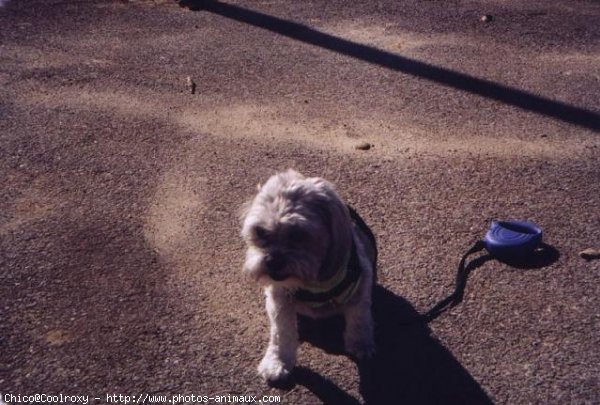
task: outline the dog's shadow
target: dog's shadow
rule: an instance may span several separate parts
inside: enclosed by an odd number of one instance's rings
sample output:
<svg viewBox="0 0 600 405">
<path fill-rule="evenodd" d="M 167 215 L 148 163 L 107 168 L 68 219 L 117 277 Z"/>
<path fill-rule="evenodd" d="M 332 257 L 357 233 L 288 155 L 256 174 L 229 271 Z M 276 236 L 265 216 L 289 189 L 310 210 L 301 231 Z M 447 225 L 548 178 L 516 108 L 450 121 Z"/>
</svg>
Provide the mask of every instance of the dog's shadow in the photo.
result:
<svg viewBox="0 0 600 405">
<path fill-rule="evenodd" d="M 433 337 L 425 319 L 405 300 L 380 286 L 375 286 L 373 294 L 373 314 L 376 325 L 375 338 L 378 352 L 371 361 L 359 364 L 360 384 L 360 391 L 366 404 L 406 403 L 423 405 L 432 404 L 489 404 L 493 403 L 480 386 L 469 373 L 440 342 Z M 343 354 L 342 332 L 344 325 L 343 317 L 337 317 L 323 321 L 300 317 L 299 322 L 300 339 L 333 354 Z M 303 367 L 297 367 L 294 373 L 293 383 L 305 386 L 325 404 L 360 403 L 357 399 L 346 393 L 329 380 Z"/>
<path fill-rule="evenodd" d="M 461 303 L 469 274 L 486 262 L 495 258 L 486 253 L 467 263 L 467 256 L 483 249 L 478 243 L 462 257 L 457 273 L 455 291 L 424 314 L 419 314 L 409 302 L 379 285 L 375 286 L 373 292 L 373 314 L 376 326 L 375 333 L 377 353 L 371 361 L 358 364 L 360 377 L 360 392 L 367 404 L 403 403 L 424 405 L 435 404 L 494 404 L 485 392 L 469 373 L 440 342 L 433 337 L 427 324 L 447 310 Z M 300 316 L 298 322 L 300 339 L 333 354 L 344 354 L 342 335 L 345 320 L 339 316 L 325 320 L 314 320 Z M 303 367 L 297 367 L 294 373 L 294 383 L 305 386 L 324 403 L 337 404 L 359 403 L 357 399 L 342 390 L 329 380 Z M 543 244 L 525 260 L 502 261 L 519 270 L 540 269 L 555 263 L 561 255 L 551 245 Z"/>
</svg>

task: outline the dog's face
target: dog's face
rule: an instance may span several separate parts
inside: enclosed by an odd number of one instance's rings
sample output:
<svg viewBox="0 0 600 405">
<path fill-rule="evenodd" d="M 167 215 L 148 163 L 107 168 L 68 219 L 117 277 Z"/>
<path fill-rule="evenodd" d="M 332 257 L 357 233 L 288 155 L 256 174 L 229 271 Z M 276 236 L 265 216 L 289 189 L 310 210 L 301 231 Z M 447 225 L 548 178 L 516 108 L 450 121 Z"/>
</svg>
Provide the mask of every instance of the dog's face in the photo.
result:
<svg viewBox="0 0 600 405">
<path fill-rule="evenodd" d="M 244 269 L 246 274 L 263 284 L 278 284 L 288 287 L 298 287 L 305 283 L 327 279 L 343 260 L 351 242 L 351 232 L 349 216 L 346 206 L 337 195 L 331 184 L 321 178 L 307 178 L 292 170 L 272 176 L 259 190 L 257 196 L 247 205 L 243 220 L 242 235 L 248 247 Z"/>
</svg>

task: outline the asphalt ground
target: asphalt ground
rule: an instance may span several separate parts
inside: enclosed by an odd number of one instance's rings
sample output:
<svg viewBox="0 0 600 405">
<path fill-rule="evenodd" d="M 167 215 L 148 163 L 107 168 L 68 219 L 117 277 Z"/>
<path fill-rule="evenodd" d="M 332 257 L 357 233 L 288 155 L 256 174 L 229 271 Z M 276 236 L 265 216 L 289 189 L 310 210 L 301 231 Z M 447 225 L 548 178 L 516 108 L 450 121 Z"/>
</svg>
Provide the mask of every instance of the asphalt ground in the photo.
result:
<svg viewBox="0 0 600 405">
<path fill-rule="evenodd" d="M 0 393 L 89 395 L 92 403 L 107 403 L 107 395 L 205 395 L 280 395 L 283 403 L 464 404 L 600 404 L 600 260 L 584 261 L 578 253 L 587 248 L 600 249 L 600 29 L 600 5 L 593 1 L 231 1 L 226 3 L 153 1 L 13 1 L 0 10 Z M 359 367 L 341 352 L 339 323 L 307 325 L 293 382 L 284 388 L 267 387 L 254 371 L 267 342 L 268 328 L 262 292 L 241 277 L 244 247 L 239 237 L 239 206 L 253 195 L 256 184 L 289 167 L 330 180 L 371 226 L 379 243 L 379 279 L 374 306 L 378 352 L 372 364 Z M 547 249 L 527 265 L 512 266 L 484 256 L 469 263 L 462 302 L 427 318 L 423 316 L 453 292 L 459 258 L 488 228 L 492 219 L 531 219 L 543 228 Z M 372 145 L 368 151 L 354 148 L 364 141 Z M 196 84 L 192 95 L 188 77 Z"/>
</svg>

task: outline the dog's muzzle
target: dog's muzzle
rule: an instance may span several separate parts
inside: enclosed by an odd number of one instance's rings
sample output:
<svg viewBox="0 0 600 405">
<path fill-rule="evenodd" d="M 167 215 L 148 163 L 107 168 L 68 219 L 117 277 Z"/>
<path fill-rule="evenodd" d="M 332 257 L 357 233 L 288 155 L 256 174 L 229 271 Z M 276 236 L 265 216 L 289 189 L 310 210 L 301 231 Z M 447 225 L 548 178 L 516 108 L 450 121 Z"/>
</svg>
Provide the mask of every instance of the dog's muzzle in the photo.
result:
<svg viewBox="0 0 600 405">
<path fill-rule="evenodd" d="M 264 260 L 266 271 L 269 277 L 276 281 L 282 281 L 289 277 L 281 270 L 283 270 L 287 263 L 285 256 L 278 254 L 268 254 Z"/>
</svg>

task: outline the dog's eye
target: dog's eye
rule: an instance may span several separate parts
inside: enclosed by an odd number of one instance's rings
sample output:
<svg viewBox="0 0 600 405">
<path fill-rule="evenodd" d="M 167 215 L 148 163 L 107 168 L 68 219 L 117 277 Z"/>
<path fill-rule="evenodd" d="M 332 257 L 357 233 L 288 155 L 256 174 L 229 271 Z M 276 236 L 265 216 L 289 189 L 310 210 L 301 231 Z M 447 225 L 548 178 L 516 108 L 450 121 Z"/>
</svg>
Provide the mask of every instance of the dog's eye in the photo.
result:
<svg viewBox="0 0 600 405">
<path fill-rule="evenodd" d="M 304 242 L 309 238 L 309 234 L 303 230 L 299 229 L 295 229 L 290 232 L 289 236 L 289 240 L 291 244 L 295 245 L 300 244 Z"/>
<path fill-rule="evenodd" d="M 258 226 L 254 228 L 254 232 L 255 238 L 259 241 L 263 243 L 267 243 L 269 240 L 271 235 L 270 234 L 265 228 Z"/>
</svg>

